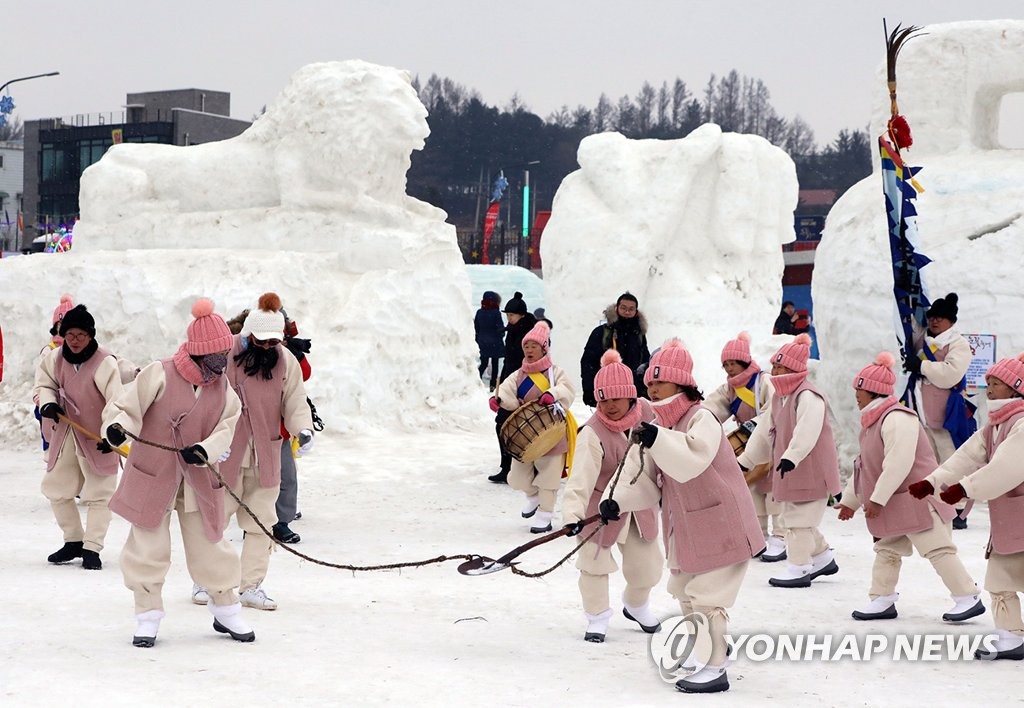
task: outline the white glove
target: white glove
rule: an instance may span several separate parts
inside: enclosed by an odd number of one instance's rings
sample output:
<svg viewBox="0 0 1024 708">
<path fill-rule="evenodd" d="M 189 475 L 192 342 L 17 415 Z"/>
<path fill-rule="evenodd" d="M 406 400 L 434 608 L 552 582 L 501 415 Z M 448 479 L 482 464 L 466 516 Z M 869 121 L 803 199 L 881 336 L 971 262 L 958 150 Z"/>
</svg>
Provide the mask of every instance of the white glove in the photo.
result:
<svg viewBox="0 0 1024 708">
<path fill-rule="evenodd" d="M 304 429 L 299 432 L 297 437 L 299 442 L 298 453 L 300 456 L 308 453 L 311 451 L 313 444 L 313 434 L 309 429 Z"/>
<path fill-rule="evenodd" d="M 220 463 L 225 462 L 229 458 L 231 454 L 230 448 L 229 448 L 217 458 L 216 463 Z"/>
</svg>

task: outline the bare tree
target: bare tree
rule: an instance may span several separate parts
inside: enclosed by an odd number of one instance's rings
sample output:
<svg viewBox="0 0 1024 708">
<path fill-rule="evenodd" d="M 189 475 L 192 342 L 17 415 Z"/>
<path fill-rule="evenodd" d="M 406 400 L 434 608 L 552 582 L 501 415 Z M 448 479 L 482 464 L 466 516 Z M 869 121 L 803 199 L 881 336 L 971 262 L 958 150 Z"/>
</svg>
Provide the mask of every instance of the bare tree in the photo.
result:
<svg viewBox="0 0 1024 708">
<path fill-rule="evenodd" d="M 743 124 L 743 112 L 741 102 L 741 81 L 738 73 L 734 68 L 728 75 L 719 80 L 716 95 L 717 100 L 714 110 L 715 122 L 719 124 L 723 131 L 734 132 L 741 131 Z"/>
<path fill-rule="evenodd" d="M 515 92 L 504 108 L 505 112 L 514 114 L 524 112 L 529 112 L 529 108 L 521 98 L 518 92 Z"/>
<path fill-rule="evenodd" d="M 671 118 L 669 114 L 671 99 L 670 92 L 667 81 L 663 81 L 657 96 L 657 126 L 659 134 L 666 137 L 671 131 Z"/>
<path fill-rule="evenodd" d="M 589 134 L 594 130 L 593 112 L 583 105 L 579 105 L 572 113 L 572 126 L 580 130 L 585 134 Z"/>
<path fill-rule="evenodd" d="M 689 93 L 685 83 L 678 76 L 673 83 L 671 102 L 672 102 L 672 127 L 677 133 L 682 134 L 684 125 L 684 119 Z"/>
<path fill-rule="evenodd" d="M 704 94 L 705 98 L 703 106 L 703 110 L 702 123 L 711 123 L 715 118 L 714 109 L 716 101 L 715 80 L 715 75 L 712 73 L 705 88 Z"/>
<path fill-rule="evenodd" d="M 0 127 L 0 142 L 11 141 L 20 141 L 24 139 L 24 127 L 22 121 L 18 118 L 8 118 L 7 122 Z"/>
<path fill-rule="evenodd" d="M 556 125 L 561 128 L 567 128 L 573 125 L 573 118 L 567 105 L 563 104 L 558 110 L 550 114 L 546 120 L 547 123 Z"/>
<path fill-rule="evenodd" d="M 636 137 L 637 115 L 637 110 L 631 99 L 628 95 L 623 95 L 619 100 L 616 110 L 616 117 L 615 126 L 617 131 L 629 137 Z"/>
<path fill-rule="evenodd" d="M 636 98 L 636 117 L 635 121 L 637 134 L 641 137 L 649 137 L 651 129 L 654 124 L 654 113 L 657 94 L 649 82 L 644 81 L 642 87 Z"/>
<path fill-rule="evenodd" d="M 615 110 L 608 96 L 603 92 L 599 98 L 593 117 L 593 126 L 595 132 L 604 132 L 613 129 L 615 118 Z"/>
<path fill-rule="evenodd" d="M 813 155 L 816 151 L 815 139 L 813 131 L 810 127 L 799 115 L 790 120 L 783 147 L 793 158 Z"/>
</svg>

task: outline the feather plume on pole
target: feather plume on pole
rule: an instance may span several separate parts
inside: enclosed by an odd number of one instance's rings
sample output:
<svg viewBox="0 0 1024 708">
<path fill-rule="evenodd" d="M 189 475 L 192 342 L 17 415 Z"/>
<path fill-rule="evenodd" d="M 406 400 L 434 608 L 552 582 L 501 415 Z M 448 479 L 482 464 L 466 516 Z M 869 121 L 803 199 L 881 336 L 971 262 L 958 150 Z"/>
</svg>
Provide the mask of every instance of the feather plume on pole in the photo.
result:
<svg viewBox="0 0 1024 708">
<path fill-rule="evenodd" d="M 891 116 L 887 125 L 888 134 L 891 141 L 897 151 L 903 148 L 908 148 L 912 145 L 913 140 L 908 122 L 899 112 L 897 101 L 896 67 L 898 56 L 906 41 L 921 35 L 919 27 L 912 25 L 904 29 L 899 23 L 890 34 L 883 18 L 883 26 L 886 36 L 887 58 L 887 80 L 891 106 Z"/>
</svg>

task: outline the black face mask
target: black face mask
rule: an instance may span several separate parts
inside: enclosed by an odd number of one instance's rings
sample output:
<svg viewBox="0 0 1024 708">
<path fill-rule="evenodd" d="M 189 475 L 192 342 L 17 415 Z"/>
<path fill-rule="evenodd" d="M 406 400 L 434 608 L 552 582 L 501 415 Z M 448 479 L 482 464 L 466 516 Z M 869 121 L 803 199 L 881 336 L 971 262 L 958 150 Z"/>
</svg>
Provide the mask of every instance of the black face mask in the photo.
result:
<svg viewBox="0 0 1024 708">
<path fill-rule="evenodd" d="M 62 345 L 62 356 L 69 363 L 77 365 L 86 362 L 98 350 L 98 345 L 95 339 L 91 339 L 89 343 L 84 347 L 82 351 L 77 354 L 70 349 L 66 340 Z"/>
<path fill-rule="evenodd" d="M 227 355 L 223 353 L 215 353 L 202 356 L 197 363 L 200 369 L 204 381 L 210 381 L 222 375 L 227 363 Z"/>
<path fill-rule="evenodd" d="M 273 371 L 279 360 L 279 352 L 278 347 L 265 348 L 250 344 L 247 348 L 234 356 L 233 361 L 241 366 L 247 376 L 261 375 L 266 380 L 271 380 Z"/>
</svg>

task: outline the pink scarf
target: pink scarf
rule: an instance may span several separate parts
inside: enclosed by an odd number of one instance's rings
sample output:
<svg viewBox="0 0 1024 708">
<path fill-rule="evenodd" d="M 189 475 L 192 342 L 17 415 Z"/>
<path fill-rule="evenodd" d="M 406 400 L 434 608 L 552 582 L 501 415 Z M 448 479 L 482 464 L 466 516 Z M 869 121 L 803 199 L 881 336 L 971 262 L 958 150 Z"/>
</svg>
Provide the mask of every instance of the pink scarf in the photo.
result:
<svg viewBox="0 0 1024 708">
<path fill-rule="evenodd" d="M 524 373 L 537 373 L 545 371 L 551 367 L 552 363 L 549 355 L 546 352 L 545 355 L 536 361 L 531 363 L 524 360 L 521 369 Z"/>
<path fill-rule="evenodd" d="M 771 381 L 776 393 L 783 396 L 789 395 L 803 384 L 808 374 L 807 370 L 788 374 L 776 375 L 772 377 Z"/>
<path fill-rule="evenodd" d="M 172 358 L 173 363 L 177 371 L 183 378 L 194 386 L 206 386 L 216 382 L 219 377 L 214 378 L 208 381 L 204 381 L 200 367 L 192 360 L 186 349 L 186 344 L 182 344 Z"/>
<path fill-rule="evenodd" d="M 733 389 L 740 389 L 746 387 L 747 383 L 761 370 L 757 363 L 752 361 L 744 371 L 737 375 L 732 377 L 727 377 L 728 385 Z"/>
<path fill-rule="evenodd" d="M 596 414 L 600 422 L 611 431 L 621 433 L 633 428 L 641 421 L 642 415 L 641 406 L 638 400 L 634 400 L 633 404 L 629 410 L 621 419 L 614 421 L 607 417 L 602 411 L 599 405 Z"/>
<path fill-rule="evenodd" d="M 990 410 L 988 416 L 989 423 L 993 425 L 1000 425 L 1011 417 L 1021 412 L 1024 412 L 1024 399 L 1018 398 L 1002 406 L 997 410 Z"/>
<path fill-rule="evenodd" d="M 894 396 L 890 396 L 884 399 L 876 399 L 879 403 L 872 406 L 870 403 L 861 414 L 861 420 L 862 428 L 867 428 L 871 426 L 886 413 L 893 408 L 899 406 L 899 402 Z"/>
<path fill-rule="evenodd" d="M 682 392 L 662 401 L 656 402 L 652 402 L 656 418 L 656 422 L 663 427 L 671 428 L 698 402 L 689 400 Z"/>
</svg>

